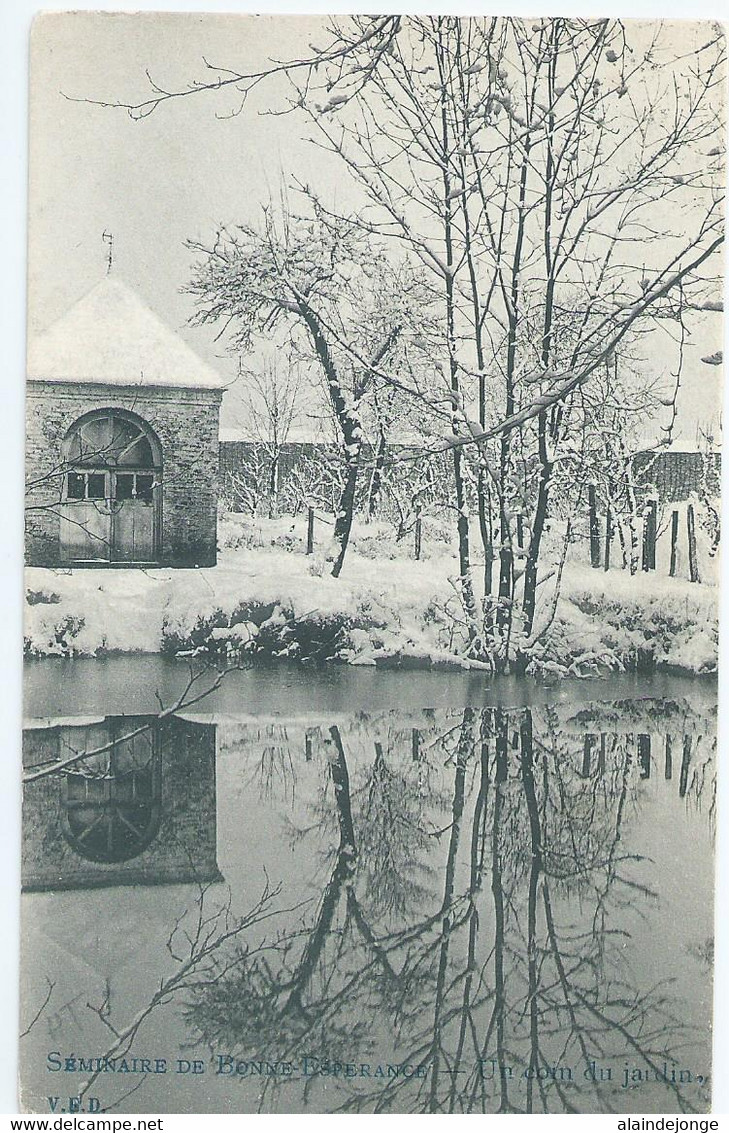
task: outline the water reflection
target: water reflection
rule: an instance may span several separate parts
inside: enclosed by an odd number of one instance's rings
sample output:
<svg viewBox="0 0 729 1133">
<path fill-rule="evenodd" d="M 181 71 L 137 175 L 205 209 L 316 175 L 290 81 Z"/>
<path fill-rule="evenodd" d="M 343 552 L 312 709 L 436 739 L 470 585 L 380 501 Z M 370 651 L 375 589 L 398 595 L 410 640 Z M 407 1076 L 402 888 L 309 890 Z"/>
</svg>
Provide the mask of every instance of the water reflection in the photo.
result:
<svg viewBox="0 0 729 1133">
<path fill-rule="evenodd" d="M 594 704 L 377 713 L 327 719 L 218 720 L 219 855 L 231 896 L 200 888 L 185 894 L 146 945 L 144 964 L 165 998 L 142 1018 L 156 1044 L 195 1053 L 206 1064 L 206 1104 L 220 1110 L 455 1112 L 670 1112 L 708 1109 L 712 862 L 715 736 L 714 708 L 664 698 Z M 182 845 L 197 878 L 215 875 L 215 725 L 201 720 L 170 720 L 142 740 L 121 737 L 119 719 L 108 719 L 68 737 L 61 723 L 29 733 L 31 762 L 58 762 L 69 742 L 113 749 L 27 786 L 26 876 L 29 887 L 115 885 L 134 867 L 140 901 L 145 881 L 185 880 Z M 124 1005 L 135 1021 L 140 1007 L 123 1004 L 114 1024 L 125 1042 L 102 1045 L 90 1017 L 67 1040 L 117 1057 L 139 1047 L 142 1023 L 123 1028 Z M 174 1111 L 201 1104 L 186 1079 L 144 1084 L 134 1101 Z M 108 1090 L 104 1108 L 115 1108 L 114 1084 L 85 1076 L 78 1092 Z M 115 983 L 111 961 L 103 981 Z"/>
<path fill-rule="evenodd" d="M 152 716 L 116 716 L 97 719 L 59 719 L 38 721 L 23 731 L 23 762 L 28 780 L 24 786 L 22 879 L 23 889 L 65 889 L 124 884 L 148 884 L 220 879 L 217 861 L 215 786 L 215 726 L 174 717 L 161 721 Z"/>
</svg>

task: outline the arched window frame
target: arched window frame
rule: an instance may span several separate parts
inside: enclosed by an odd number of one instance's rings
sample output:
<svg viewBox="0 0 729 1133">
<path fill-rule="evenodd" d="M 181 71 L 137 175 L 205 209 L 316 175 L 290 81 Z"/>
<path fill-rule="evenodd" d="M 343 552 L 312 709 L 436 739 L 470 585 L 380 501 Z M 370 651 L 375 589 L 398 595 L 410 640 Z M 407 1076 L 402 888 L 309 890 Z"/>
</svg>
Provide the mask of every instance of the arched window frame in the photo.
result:
<svg viewBox="0 0 729 1133">
<path fill-rule="evenodd" d="M 77 418 L 67 431 L 62 443 L 63 477 L 60 517 L 60 557 L 63 562 L 126 563 L 159 562 L 162 547 L 163 465 L 162 446 L 155 432 L 145 420 L 131 411 L 114 407 L 103 407 L 88 412 Z M 85 435 L 84 429 L 100 422 Z"/>
<path fill-rule="evenodd" d="M 107 717 L 104 723 L 111 749 L 105 755 L 92 758 L 90 768 L 88 760 L 67 773 L 65 779 L 62 831 L 67 842 L 78 855 L 86 860 L 106 864 L 120 863 L 132 860 L 147 850 L 158 836 L 162 818 L 162 777 L 160 729 L 158 720 L 151 722 L 144 737 L 149 746 L 149 753 L 139 766 L 119 768 L 117 745 L 122 748 L 139 726 L 147 723 L 148 717 Z M 74 812 L 79 808 L 92 817 L 79 824 L 74 821 Z M 130 790 L 137 799 L 130 798 Z"/>
<path fill-rule="evenodd" d="M 154 487 L 160 482 L 162 470 L 162 446 L 153 429 L 139 415 L 127 410 L 110 407 L 91 411 L 76 419 L 67 432 L 63 442 L 63 454 L 65 470 L 64 485 L 64 498 L 69 501 L 92 500 L 118 500 L 140 498 L 152 503 Z M 106 420 L 110 421 L 112 436 L 114 420 L 125 422 L 139 431 L 121 455 L 138 444 L 141 437 L 147 441 L 151 460 L 120 462 L 116 453 L 91 452 L 86 456 L 73 453 L 74 444 L 87 425 Z"/>
</svg>

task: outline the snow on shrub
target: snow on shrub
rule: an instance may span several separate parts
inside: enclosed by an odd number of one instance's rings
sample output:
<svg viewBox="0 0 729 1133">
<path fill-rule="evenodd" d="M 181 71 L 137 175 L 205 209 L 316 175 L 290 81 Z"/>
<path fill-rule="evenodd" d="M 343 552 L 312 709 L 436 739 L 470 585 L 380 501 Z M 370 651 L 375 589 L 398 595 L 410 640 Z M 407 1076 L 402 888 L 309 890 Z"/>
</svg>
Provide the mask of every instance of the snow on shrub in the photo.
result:
<svg viewBox="0 0 729 1133">
<path fill-rule="evenodd" d="M 529 672 L 546 672 L 559 667 L 563 673 L 583 676 L 608 670 L 621 671 L 656 667 L 671 667 L 696 673 L 716 672 L 718 649 L 718 618 L 715 588 L 694 585 L 678 580 L 664 580 L 659 588 L 649 574 L 633 576 L 620 571 L 600 575 L 596 572 L 575 571 L 567 574 L 554 621 L 545 637 L 532 648 Z"/>
<path fill-rule="evenodd" d="M 26 652 L 32 656 L 96 655 L 105 652 L 211 653 L 222 657 L 289 658 L 316 663 L 330 661 L 387 665 L 387 658 L 421 659 L 424 666 L 477 657 L 488 668 L 489 658 L 475 654 L 458 589 L 450 547 L 444 546 L 441 555 L 419 563 L 404 555 L 382 561 L 367 558 L 353 548 L 342 577 L 334 580 L 320 555 L 293 554 L 271 544 L 285 533 L 286 522 L 251 520 L 238 526 L 249 534 L 255 525 L 267 533 L 265 546 L 222 552 L 217 567 L 191 571 L 156 568 L 148 570 L 28 570 L 25 615 Z M 519 646 L 529 657 L 528 672 L 538 675 L 588 675 L 654 665 L 698 673 L 715 671 L 718 636 L 716 587 L 657 577 L 616 570 L 605 572 L 567 564 L 555 616 L 551 621 L 552 583 L 541 587 L 535 628 L 537 639 L 521 642 L 516 630 L 511 637 L 512 657 Z M 484 639 L 495 645 L 496 597 L 482 604 Z M 313 563 L 322 573 L 309 573 Z"/>
<path fill-rule="evenodd" d="M 318 662 L 349 658 L 352 648 L 352 633 L 357 631 L 359 647 L 373 649 L 371 633 L 377 635 L 386 625 L 397 621 L 396 611 L 382 609 L 374 594 L 362 594 L 347 609 L 329 610 L 314 609 L 297 615 L 289 604 L 264 605 L 251 602 L 240 603 L 230 614 L 220 607 L 207 613 L 194 615 L 191 622 L 186 616 L 165 619 L 162 632 L 162 651 L 180 656 L 203 653 L 214 654 L 247 653 L 270 658 L 288 658 Z"/>
<path fill-rule="evenodd" d="M 26 594 L 26 602 L 31 606 L 39 604 L 57 604 L 61 602 L 61 596 L 53 591 L 47 591 L 42 589 L 38 590 L 27 589 Z"/>
<path fill-rule="evenodd" d="M 85 626 L 85 618 L 66 613 L 58 621 L 39 619 L 27 629 L 24 639 L 24 651 L 26 656 L 57 656 L 68 657 L 87 652 L 78 638 Z"/>
</svg>

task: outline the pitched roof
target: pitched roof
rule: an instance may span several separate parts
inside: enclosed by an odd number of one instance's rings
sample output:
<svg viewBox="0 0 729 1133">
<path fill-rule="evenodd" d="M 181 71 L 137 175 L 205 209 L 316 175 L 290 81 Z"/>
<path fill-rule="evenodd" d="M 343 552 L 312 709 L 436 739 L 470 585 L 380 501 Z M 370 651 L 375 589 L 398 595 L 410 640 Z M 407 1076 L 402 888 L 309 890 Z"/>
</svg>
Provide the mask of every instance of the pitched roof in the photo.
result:
<svg viewBox="0 0 729 1133">
<path fill-rule="evenodd" d="M 117 279 L 106 277 L 47 330 L 28 342 L 28 380 L 194 388 L 223 388 L 222 378 L 149 309 L 137 295 Z"/>
</svg>

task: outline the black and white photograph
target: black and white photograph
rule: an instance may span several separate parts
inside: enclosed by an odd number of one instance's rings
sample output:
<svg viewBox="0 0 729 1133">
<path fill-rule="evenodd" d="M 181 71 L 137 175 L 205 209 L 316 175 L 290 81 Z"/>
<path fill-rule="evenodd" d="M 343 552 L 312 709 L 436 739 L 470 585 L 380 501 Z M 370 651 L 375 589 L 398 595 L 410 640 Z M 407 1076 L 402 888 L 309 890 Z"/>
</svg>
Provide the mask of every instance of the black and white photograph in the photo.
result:
<svg viewBox="0 0 729 1133">
<path fill-rule="evenodd" d="M 36 14 L 30 35 L 19 1111 L 43 1114 L 709 1114 L 714 1094 L 712 1061 L 726 181 L 726 25 L 706 19 L 434 14 L 309 15 L 62 11 Z"/>
</svg>

